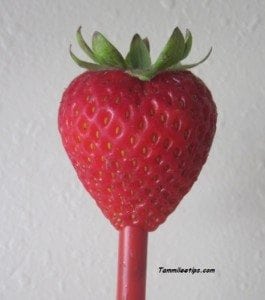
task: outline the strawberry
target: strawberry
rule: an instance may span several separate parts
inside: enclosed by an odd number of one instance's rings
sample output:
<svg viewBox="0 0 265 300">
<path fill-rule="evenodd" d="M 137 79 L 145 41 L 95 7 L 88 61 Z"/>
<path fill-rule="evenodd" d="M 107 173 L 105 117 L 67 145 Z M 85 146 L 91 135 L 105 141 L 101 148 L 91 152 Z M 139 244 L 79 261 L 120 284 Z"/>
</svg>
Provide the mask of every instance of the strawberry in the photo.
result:
<svg viewBox="0 0 265 300">
<path fill-rule="evenodd" d="M 155 63 L 151 64 L 148 39 L 143 39 L 137 34 L 133 37 L 128 55 L 124 59 L 118 51 L 101 33 L 97 32 L 93 35 L 92 50 L 84 40 L 79 27 L 76 40 L 84 51 L 95 63 L 86 62 L 79 59 L 70 51 L 72 58 L 78 65 L 88 70 L 73 80 L 64 92 L 60 105 L 58 119 L 59 129 L 64 147 L 75 169 L 80 180 L 105 215 L 118 230 L 128 226 L 137 226 L 147 231 L 154 231 L 173 212 L 185 194 L 189 191 L 196 180 L 207 158 L 215 134 L 217 114 L 216 107 L 209 90 L 203 82 L 188 70 L 207 59 L 211 51 L 198 64 L 182 65 L 180 61 L 187 57 L 191 49 L 192 39 L 191 33 L 187 30 L 185 38 L 179 28 L 175 29 Z"/>
</svg>

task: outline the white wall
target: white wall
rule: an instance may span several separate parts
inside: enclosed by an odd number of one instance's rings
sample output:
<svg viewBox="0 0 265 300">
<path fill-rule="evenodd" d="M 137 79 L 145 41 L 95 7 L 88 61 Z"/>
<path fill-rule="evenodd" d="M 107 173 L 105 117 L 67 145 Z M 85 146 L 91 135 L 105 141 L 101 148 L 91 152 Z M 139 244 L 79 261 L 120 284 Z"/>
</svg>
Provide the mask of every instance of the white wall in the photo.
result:
<svg viewBox="0 0 265 300">
<path fill-rule="evenodd" d="M 68 84 L 82 70 L 73 64 L 68 54 L 68 46 L 71 41 L 77 54 L 81 53 L 76 46 L 75 32 L 79 24 L 83 25 L 83 31 L 88 38 L 96 30 L 103 32 L 126 53 L 131 36 L 136 32 L 150 37 L 153 59 L 177 24 L 183 29 L 189 28 L 194 34 L 194 46 L 190 61 L 203 56 L 212 44 L 215 51 L 206 63 L 194 70 L 207 84 L 212 91 L 219 110 L 218 129 L 209 159 L 197 183 L 175 212 L 158 230 L 150 235 L 149 246 L 147 300 L 173 299 L 232 300 L 264 299 L 265 283 L 265 142 L 264 137 L 265 123 L 264 46 L 265 42 L 264 21 L 265 2 L 261 0 L 251 1 L 209 1 L 137 0 L 131 1 L 45 0 L 1 0 L 0 13 L 0 163 L 0 300 L 57 300 L 114 299 L 116 282 L 117 233 L 103 216 L 80 184 L 62 148 L 57 129 L 57 110 L 62 92 Z M 162 275 L 157 272 L 160 265 L 169 268 L 179 267 L 207 267 L 216 268 L 216 274 L 184 275 Z"/>
</svg>

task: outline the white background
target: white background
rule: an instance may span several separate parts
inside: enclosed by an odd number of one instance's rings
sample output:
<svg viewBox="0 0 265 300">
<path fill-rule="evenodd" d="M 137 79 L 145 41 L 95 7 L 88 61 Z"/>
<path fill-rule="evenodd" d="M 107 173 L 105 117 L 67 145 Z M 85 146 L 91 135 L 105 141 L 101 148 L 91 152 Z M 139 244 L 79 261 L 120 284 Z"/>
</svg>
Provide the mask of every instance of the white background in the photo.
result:
<svg viewBox="0 0 265 300">
<path fill-rule="evenodd" d="M 189 28 L 194 36 L 194 45 L 189 62 L 203 57 L 211 45 L 214 51 L 208 61 L 194 70 L 195 74 L 201 77 L 212 91 L 219 113 L 217 134 L 208 160 L 196 184 L 177 209 L 159 229 L 150 235 L 149 244 L 147 290 L 147 300 L 174 299 L 231 300 L 264 299 L 265 283 L 265 142 L 264 138 L 265 120 L 264 46 L 265 42 L 264 21 L 265 2 L 261 0 L 251 1 L 183 1 L 163 0 L 159 1 L 59 0 L 40 1 L 26 0 L 1 0 L 0 15 L 0 179 L 0 300 L 62 300 L 115 299 L 117 240 L 118 234 L 101 213 L 79 182 L 62 147 L 57 128 L 57 111 L 62 92 L 72 79 L 82 71 L 71 60 L 68 53 L 68 47 L 71 42 L 76 53 L 81 54 L 76 44 L 75 33 L 79 25 L 83 25 L 83 32 L 88 40 L 95 30 L 101 31 L 115 43 L 124 54 L 127 50 L 131 38 L 135 31 L 150 38 L 153 58 L 155 58 L 175 26 L 179 25 L 182 30 Z M 216 274 L 192 275 L 158 274 L 158 266 L 170 268 L 181 267 L 216 268 Z"/>
</svg>

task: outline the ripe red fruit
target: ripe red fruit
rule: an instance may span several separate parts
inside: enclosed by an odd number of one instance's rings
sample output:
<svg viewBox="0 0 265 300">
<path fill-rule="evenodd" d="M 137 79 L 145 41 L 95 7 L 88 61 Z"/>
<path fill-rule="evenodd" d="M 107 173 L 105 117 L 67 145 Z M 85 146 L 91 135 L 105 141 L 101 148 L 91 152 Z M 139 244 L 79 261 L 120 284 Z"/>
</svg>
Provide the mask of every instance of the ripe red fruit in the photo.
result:
<svg viewBox="0 0 265 300">
<path fill-rule="evenodd" d="M 190 189 L 197 178 L 207 158 L 213 139 L 216 127 L 216 107 L 210 92 L 204 83 L 189 71 L 169 69 L 165 67 L 158 75 L 149 69 L 145 74 L 132 72 L 128 74 L 125 70 L 106 69 L 93 71 L 87 71 L 74 79 L 65 91 L 60 105 L 58 121 L 63 144 L 80 180 L 86 189 L 96 201 L 103 213 L 118 230 L 128 225 L 138 226 L 148 231 L 152 231 L 165 221 L 168 215 L 173 212 L 183 197 Z M 134 59 L 127 56 L 126 61 L 120 60 L 120 65 Z M 149 47 L 146 40 L 142 40 L 141 46 Z M 71 53 L 73 58 L 81 65 L 80 61 Z M 81 40 L 79 30 L 79 43 L 84 47 Z M 183 56 L 187 42 L 183 47 Z M 96 61 L 100 61 L 99 54 Z"/>
</svg>

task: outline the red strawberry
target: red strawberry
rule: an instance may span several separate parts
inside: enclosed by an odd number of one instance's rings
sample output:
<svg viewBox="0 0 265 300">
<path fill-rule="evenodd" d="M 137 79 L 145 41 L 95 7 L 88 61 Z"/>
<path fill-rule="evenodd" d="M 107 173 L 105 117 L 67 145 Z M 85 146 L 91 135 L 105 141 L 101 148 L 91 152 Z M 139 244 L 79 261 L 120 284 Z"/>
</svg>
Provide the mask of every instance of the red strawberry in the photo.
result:
<svg viewBox="0 0 265 300">
<path fill-rule="evenodd" d="M 131 44 L 130 51 L 125 60 L 112 44 L 99 33 L 93 35 L 92 51 L 83 39 L 79 29 L 77 33 L 77 39 L 80 46 L 98 65 L 81 61 L 71 52 L 72 57 L 80 66 L 90 69 L 74 79 L 65 91 L 60 105 L 58 122 L 63 144 L 81 182 L 96 201 L 104 214 L 118 230 L 128 225 L 136 225 L 148 231 L 155 230 L 176 207 L 195 182 L 208 155 L 216 128 L 216 107 L 209 90 L 201 80 L 186 69 L 196 65 L 181 65 L 180 61 L 188 55 L 191 47 L 191 34 L 187 30 L 186 37 L 176 28 L 155 64 L 151 65 L 148 40 L 135 35 Z"/>
</svg>

